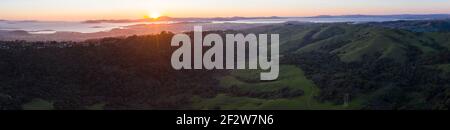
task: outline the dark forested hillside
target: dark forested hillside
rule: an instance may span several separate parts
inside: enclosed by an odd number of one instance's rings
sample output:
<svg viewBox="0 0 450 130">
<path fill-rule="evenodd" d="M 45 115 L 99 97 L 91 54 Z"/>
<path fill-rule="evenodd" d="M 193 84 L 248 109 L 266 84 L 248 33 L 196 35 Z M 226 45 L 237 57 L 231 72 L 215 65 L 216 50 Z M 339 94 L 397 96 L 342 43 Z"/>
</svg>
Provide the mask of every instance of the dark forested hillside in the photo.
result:
<svg viewBox="0 0 450 130">
<path fill-rule="evenodd" d="M 108 38 L 77 43 L 67 42 L 34 42 L 16 41 L 0 42 L 0 109 L 172 109 L 450 109 L 450 34 L 446 32 L 421 32 L 389 28 L 368 24 L 351 24 L 343 23 L 323 24 L 301 23 L 284 23 L 244 30 L 244 32 L 259 33 L 280 33 L 281 63 L 280 77 L 277 81 L 263 82 L 256 80 L 255 73 L 250 71 L 174 71 L 170 65 L 170 56 L 173 50 L 169 45 L 173 34 L 164 32 L 158 35 L 136 36 L 125 38 Z"/>
<path fill-rule="evenodd" d="M 132 37 L 121 39 L 110 38 L 72 45 L 71 47 L 58 47 L 61 43 L 26 43 L 18 41 L 10 42 L 1 42 L 5 49 L 0 50 L 0 109 L 20 109 L 28 103 L 33 103 L 37 99 L 52 103 L 55 109 L 87 109 L 91 106 L 101 105 L 105 109 L 187 109 L 190 99 L 193 95 L 207 97 L 214 95 L 217 83 L 213 76 L 221 72 L 207 73 L 203 71 L 185 71 L 181 72 L 173 70 L 170 64 L 170 56 L 172 51 L 169 44 L 173 34 L 163 33 L 159 35 Z M 39 101 L 36 106 L 40 107 Z"/>
</svg>

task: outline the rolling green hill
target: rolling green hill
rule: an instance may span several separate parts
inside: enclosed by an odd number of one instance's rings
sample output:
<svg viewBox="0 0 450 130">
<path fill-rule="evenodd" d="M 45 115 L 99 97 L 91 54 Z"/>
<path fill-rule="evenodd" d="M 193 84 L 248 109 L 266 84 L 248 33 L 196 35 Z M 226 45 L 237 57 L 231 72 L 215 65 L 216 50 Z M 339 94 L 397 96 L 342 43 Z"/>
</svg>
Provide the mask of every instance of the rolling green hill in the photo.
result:
<svg viewBox="0 0 450 130">
<path fill-rule="evenodd" d="M 245 71 L 233 72 L 229 75 L 221 78 L 221 87 L 226 90 L 214 97 L 206 99 L 194 98 L 194 109 L 201 109 L 405 109 L 446 108 L 440 101 L 447 100 L 442 94 L 437 97 L 432 92 L 442 89 L 450 89 L 445 85 L 441 87 L 437 84 L 449 84 L 445 81 L 449 77 L 441 75 L 448 72 L 448 66 L 450 62 L 448 50 L 450 46 L 449 38 L 450 34 L 445 32 L 417 32 L 373 26 L 365 24 L 354 24 L 340 23 L 322 24 L 300 23 L 285 23 L 246 30 L 247 32 L 260 33 L 277 33 L 281 36 L 280 43 L 283 65 L 280 74 L 280 79 L 273 82 L 257 82 L 257 73 Z M 293 94 L 298 96 L 283 97 L 284 96 Z M 304 92 L 301 96 L 299 91 Z M 285 90 L 283 94 L 279 92 Z"/>
<path fill-rule="evenodd" d="M 207 99 L 194 98 L 194 109 L 214 109 L 235 110 L 237 109 L 252 110 L 258 109 L 267 110 L 332 110 L 355 109 L 360 108 L 362 100 L 358 99 L 351 102 L 347 105 L 339 105 L 329 102 L 320 102 L 314 99 L 319 94 L 320 90 L 312 81 L 307 79 L 304 75 L 304 71 L 295 66 L 289 65 L 283 65 L 281 67 L 279 80 L 271 82 L 256 82 L 252 80 L 258 75 L 257 71 L 234 71 L 228 76 L 222 77 L 220 85 L 225 88 L 235 87 L 233 91 L 220 94 L 213 98 Z M 257 96 L 257 93 L 266 93 L 272 96 Z"/>
<path fill-rule="evenodd" d="M 290 23 L 292 24 L 275 25 L 266 27 L 262 27 L 257 29 L 247 30 L 249 32 L 265 32 L 278 33 L 281 37 L 280 46 L 282 53 L 292 53 L 321 52 L 325 52 L 339 55 L 342 61 L 350 62 L 359 61 L 364 57 L 378 55 L 379 58 L 387 58 L 402 61 L 406 60 L 410 49 L 418 49 L 421 53 L 426 54 L 435 53 L 441 49 L 449 47 L 449 40 L 447 39 L 448 34 L 436 33 L 417 33 L 408 31 L 385 28 L 360 24 L 335 23 L 333 24 L 318 24 Z"/>
</svg>

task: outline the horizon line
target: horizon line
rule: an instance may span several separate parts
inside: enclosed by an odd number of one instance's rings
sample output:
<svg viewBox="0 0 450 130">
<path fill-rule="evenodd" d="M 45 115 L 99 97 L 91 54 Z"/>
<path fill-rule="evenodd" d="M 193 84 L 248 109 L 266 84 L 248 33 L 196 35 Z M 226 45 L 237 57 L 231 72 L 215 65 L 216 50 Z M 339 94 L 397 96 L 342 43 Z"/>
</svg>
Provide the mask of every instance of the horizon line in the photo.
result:
<svg viewBox="0 0 450 130">
<path fill-rule="evenodd" d="M 160 16 L 160 17 L 179 19 L 208 19 L 227 18 L 269 18 L 273 17 L 280 18 L 310 18 L 327 16 L 328 17 L 332 17 L 353 16 L 359 16 L 357 15 L 364 16 L 385 16 L 406 15 L 449 15 L 450 17 L 450 13 L 393 13 L 391 14 L 349 14 L 333 15 L 323 14 L 319 15 L 301 16 L 228 16 L 220 17 L 222 16 L 214 17 L 193 17 L 187 16 L 189 17 L 180 17 Z M 0 18 L 0 21 L 5 21 L 34 22 L 79 22 L 94 21 L 98 21 L 105 20 L 105 21 L 109 20 L 113 21 L 114 20 L 138 20 L 153 19 L 151 18 L 144 18 L 124 19 L 119 18 L 117 19 L 94 19 L 74 20 L 46 20 L 26 19 L 4 19 Z"/>
</svg>

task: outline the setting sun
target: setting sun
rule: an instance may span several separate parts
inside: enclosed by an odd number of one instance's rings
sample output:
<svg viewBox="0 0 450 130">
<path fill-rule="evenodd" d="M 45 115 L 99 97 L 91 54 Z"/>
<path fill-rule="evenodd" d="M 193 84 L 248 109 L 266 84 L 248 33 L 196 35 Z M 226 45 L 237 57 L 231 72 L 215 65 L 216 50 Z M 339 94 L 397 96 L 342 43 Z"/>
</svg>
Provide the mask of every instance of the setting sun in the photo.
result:
<svg viewBox="0 0 450 130">
<path fill-rule="evenodd" d="M 159 12 L 150 12 L 149 15 L 150 18 L 156 19 L 162 16 L 161 15 Z"/>
</svg>

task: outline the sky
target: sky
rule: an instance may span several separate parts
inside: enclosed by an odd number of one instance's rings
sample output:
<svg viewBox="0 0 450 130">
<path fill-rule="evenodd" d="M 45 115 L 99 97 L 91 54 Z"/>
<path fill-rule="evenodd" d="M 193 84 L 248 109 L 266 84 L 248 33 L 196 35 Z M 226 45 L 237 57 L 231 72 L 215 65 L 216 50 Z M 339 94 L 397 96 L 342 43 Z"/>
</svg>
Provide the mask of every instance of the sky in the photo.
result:
<svg viewBox="0 0 450 130">
<path fill-rule="evenodd" d="M 66 21 L 82 20 L 103 19 L 136 19 L 143 18 L 152 14 L 159 14 L 164 16 L 177 17 L 223 17 L 242 16 L 246 17 L 267 16 L 304 16 L 327 15 L 366 14 L 428 14 L 441 13 L 450 14 L 450 0 L 0 0 L 0 19 L 15 20 L 53 20 Z"/>
</svg>

